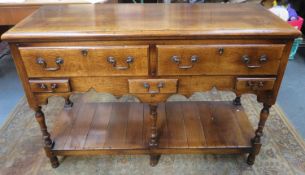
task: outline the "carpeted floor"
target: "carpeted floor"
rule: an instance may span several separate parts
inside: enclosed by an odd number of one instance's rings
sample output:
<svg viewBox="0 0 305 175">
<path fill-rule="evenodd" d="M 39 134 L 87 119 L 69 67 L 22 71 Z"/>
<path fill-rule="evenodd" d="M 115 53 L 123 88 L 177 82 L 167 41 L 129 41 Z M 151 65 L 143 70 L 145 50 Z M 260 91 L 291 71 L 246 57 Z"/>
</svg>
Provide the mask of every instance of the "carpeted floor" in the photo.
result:
<svg viewBox="0 0 305 175">
<path fill-rule="evenodd" d="M 66 157 L 60 159 L 61 165 L 56 169 L 52 169 L 43 151 L 41 141 L 41 136 L 38 125 L 33 116 L 33 112 L 29 109 L 25 99 L 22 99 L 14 110 L 5 124 L 0 130 L 0 175 L 7 175 L 9 174 L 16 175 L 20 174 L 25 175 L 40 175 L 56 174 L 60 175 L 103 174 L 143 174 L 147 175 L 152 174 L 213 174 L 217 175 L 228 174 L 252 174 L 261 175 L 266 174 L 270 175 L 279 174 L 288 175 L 305 174 L 305 145 L 303 141 L 288 122 L 285 116 L 277 106 L 273 107 L 270 112 L 270 116 L 265 128 L 265 132 L 262 149 L 257 158 L 254 166 L 249 166 L 245 163 L 246 155 L 162 155 L 158 165 L 155 167 L 149 167 L 149 157 L 145 155 L 119 156 L 98 156 Z M 261 104 L 256 103 L 255 96 L 251 95 L 245 95 L 242 99 L 243 105 L 253 126 L 257 126 L 258 117 L 261 108 Z M 63 106 L 64 100 L 57 97 L 53 97 L 49 99 L 49 103 L 44 109 L 49 127 L 51 128 L 57 114 Z M 234 97 L 234 93 L 215 91 L 204 93 L 195 93 L 189 100 L 232 100 Z M 104 101 L 113 101 L 117 100 L 113 96 L 106 94 L 97 94 L 93 92 L 85 94 L 93 100 Z M 173 96 L 168 100 L 188 100 L 180 96 Z M 127 96 L 120 99 L 120 101 L 133 101 L 133 97 Z"/>
</svg>

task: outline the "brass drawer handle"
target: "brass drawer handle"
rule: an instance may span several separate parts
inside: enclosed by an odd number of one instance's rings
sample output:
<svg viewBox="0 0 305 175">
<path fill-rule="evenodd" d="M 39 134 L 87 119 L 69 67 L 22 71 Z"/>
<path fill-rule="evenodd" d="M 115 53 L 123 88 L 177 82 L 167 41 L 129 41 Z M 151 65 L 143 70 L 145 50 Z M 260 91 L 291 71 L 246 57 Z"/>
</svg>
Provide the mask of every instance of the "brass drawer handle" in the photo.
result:
<svg viewBox="0 0 305 175">
<path fill-rule="evenodd" d="M 52 91 L 53 91 L 58 88 L 58 84 L 54 83 L 52 83 L 51 86 Z"/>
<path fill-rule="evenodd" d="M 127 66 L 117 66 L 116 59 L 114 57 L 110 56 L 107 58 L 107 60 L 111 65 L 112 63 L 113 68 L 115 68 L 117 70 L 125 70 L 130 68 L 130 64 L 133 63 L 134 59 L 132 56 L 128 56 L 126 60 Z"/>
<path fill-rule="evenodd" d="M 247 84 L 248 88 L 249 86 L 251 90 L 255 91 L 263 88 L 264 86 L 264 82 L 262 81 L 248 81 Z"/>
<path fill-rule="evenodd" d="M 219 55 L 223 55 L 224 51 L 224 48 L 219 48 L 218 51 Z"/>
<path fill-rule="evenodd" d="M 263 67 L 260 65 L 250 65 L 250 61 L 251 61 L 250 57 L 247 55 L 243 55 L 242 58 L 243 63 L 250 69 L 253 69 Z M 268 60 L 266 55 L 261 55 L 259 61 L 260 64 L 266 63 L 267 61 Z"/>
<path fill-rule="evenodd" d="M 37 57 L 36 63 L 42 66 L 43 70 L 48 71 L 56 71 L 60 69 L 61 68 L 60 64 L 61 66 L 64 62 L 65 61 L 61 58 L 60 57 L 56 58 L 55 62 L 57 66 L 55 67 L 48 67 L 46 61 L 45 62 L 44 58 L 40 57 L 38 59 Z"/>
<path fill-rule="evenodd" d="M 38 88 L 43 89 L 47 89 L 47 85 L 46 85 L 42 83 L 37 85 L 40 87 Z"/>
<path fill-rule="evenodd" d="M 146 88 L 149 94 L 155 94 L 160 93 L 160 89 L 164 87 L 164 82 L 159 82 L 157 85 L 158 90 L 157 91 L 151 90 L 150 89 L 150 84 L 146 82 L 143 83 L 144 88 Z"/>
<path fill-rule="evenodd" d="M 192 64 L 187 66 L 179 65 L 181 64 L 181 60 L 179 56 L 173 56 L 171 57 L 172 61 L 176 63 L 177 64 L 179 69 L 189 69 L 193 67 L 193 63 L 194 63 L 198 62 L 199 58 L 198 56 L 194 55 L 192 56 L 191 56 L 190 60 Z"/>
</svg>

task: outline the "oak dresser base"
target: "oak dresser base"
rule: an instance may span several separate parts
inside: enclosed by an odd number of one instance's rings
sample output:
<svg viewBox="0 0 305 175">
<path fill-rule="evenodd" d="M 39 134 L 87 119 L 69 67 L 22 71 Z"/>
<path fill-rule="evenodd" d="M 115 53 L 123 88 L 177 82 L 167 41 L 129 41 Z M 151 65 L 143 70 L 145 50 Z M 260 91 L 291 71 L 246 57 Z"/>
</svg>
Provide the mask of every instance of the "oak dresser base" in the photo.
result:
<svg viewBox="0 0 305 175">
<path fill-rule="evenodd" d="M 242 3 L 238 4 L 112 4 L 49 6 L 43 7 L 2 35 L 2 40 L 8 41 L 29 105 L 35 112 L 35 117 L 40 127 L 43 138 L 43 147 L 54 168 L 60 166 L 57 156 L 74 155 L 118 154 L 146 154 L 150 156 L 150 166 L 156 166 L 161 154 L 204 154 L 249 154 L 247 164 L 252 165 L 261 147 L 261 139 L 270 108 L 275 103 L 284 74 L 292 44 L 295 38 L 301 33 L 258 4 Z M 178 94 L 188 97 L 197 92 L 209 91 L 215 89 L 235 92 L 236 96 L 233 102 L 166 102 L 171 95 Z M 82 98 L 73 104 L 69 99 L 73 93 L 85 93 L 91 89 L 104 93 L 109 93 L 115 96 L 132 95 L 139 99 L 142 103 L 90 103 Z M 263 104 L 257 129 L 254 131 L 241 105 L 240 96 L 246 93 L 251 93 L 257 95 L 257 101 Z M 50 132 L 47 127 L 41 106 L 46 104 L 50 96 L 59 96 L 66 99 L 65 108 L 56 118 L 56 123 Z"/>
</svg>

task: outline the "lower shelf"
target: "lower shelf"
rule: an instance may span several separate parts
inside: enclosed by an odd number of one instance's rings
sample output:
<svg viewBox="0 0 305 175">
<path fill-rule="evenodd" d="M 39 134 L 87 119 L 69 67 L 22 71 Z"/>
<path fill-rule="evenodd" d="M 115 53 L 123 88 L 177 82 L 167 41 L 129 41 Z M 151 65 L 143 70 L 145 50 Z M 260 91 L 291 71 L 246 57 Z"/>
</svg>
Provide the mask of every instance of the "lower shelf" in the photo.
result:
<svg viewBox="0 0 305 175">
<path fill-rule="evenodd" d="M 250 140 L 254 135 L 254 131 L 242 107 L 233 105 L 232 102 L 169 102 L 163 103 L 158 105 L 158 147 L 154 149 L 150 149 L 148 145 L 150 137 L 150 130 L 151 120 L 149 112 L 149 107 L 147 104 L 126 102 L 127 103 L 88 103 L 80 100 L 70 109 L 64 109 L 59 115 L 52 134 L 54 136 L 55 144 L 53 148 L 54 155 L 78 155 L 101 154 L 138 154 L 159 153 L 164 154 L 179 153 L 246 153 L 251 151 L 252 146 Z"/>
</svg>

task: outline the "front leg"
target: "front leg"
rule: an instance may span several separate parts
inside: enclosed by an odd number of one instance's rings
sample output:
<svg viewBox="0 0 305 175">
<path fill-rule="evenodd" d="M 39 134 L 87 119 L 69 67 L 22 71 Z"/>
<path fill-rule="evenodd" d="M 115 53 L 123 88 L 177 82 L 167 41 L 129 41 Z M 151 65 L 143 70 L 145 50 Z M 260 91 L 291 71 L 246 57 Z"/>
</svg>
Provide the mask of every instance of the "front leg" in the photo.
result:
<svg viewBox="0 0 305 175">
<path fill-rule="evenodd" d="M 148 105 L 150 106 L 150 110 L 151 124 L 151 134 L 149 144 L 150 148 L 153 148 L 158 146 L 157 139 L 157 105 Z"/>
<path fill-rule="evenodd" d="M 151 154 L 150 157 L 150 165 L 153 167 L 157 165 L 159 160 L 161 156 L 160 154 Z"/>
<path fill-rule="evenodd" d="M 51 164 L 53 168 L 57 168 L 59 166 L 59 162 L 57 157 L 53 154 L 52 149 L 54 145 L 54 142 L 51 140 L 49 132 L 47 131 L 47 127 L 46 125 L 44 113 L 42 111 L 40 106 L 35 109 L 35 117 L 37 121 L 38 122 L 42 133 L 43 139 L 44 149 L 47 156 L 50 160 Z"/>
<path fill-rule="evenodd" d="M 241 106 L 241 96 L 235 96 L 237 97 L 233 100 L 233 104 L 236 106 Z"/>
<path fill-rule="evenodd" d="M 253 145 L 253 150 L 249 155 L 247 161 L 247 162 L 249 165 L 253 165 L 255 161 L 255 157 L 259 152 L 262 144 L 261 143 L 261 136 L 263 135 L 263 131 L 265 124 L 266 121 L 269 115 L 269 110 L 271 106 L 272 105 L 266 104 L 264 102 L 264 106 L 262 110 L 261 111 L 260 115 L 260 119 L 259 121 L 257 130 L 255 131 L 255 135 L 253 139 L 251 140 Z"/>
<path fill-rule="evenodd" d="M 158 141 L 157 121 L 157 105 L 150 105 L 150 109 L 151 123 L 151 134 L 149 144 L 150 149 L 153 149 L 157 147 L 158 145 Z M 157 165 L 161 155 L 159 154 L 151 154 L 150 157 L 150 164 L 151 166 L 155 166 Z"/>
</svg>

